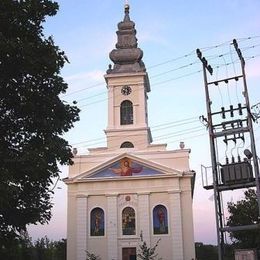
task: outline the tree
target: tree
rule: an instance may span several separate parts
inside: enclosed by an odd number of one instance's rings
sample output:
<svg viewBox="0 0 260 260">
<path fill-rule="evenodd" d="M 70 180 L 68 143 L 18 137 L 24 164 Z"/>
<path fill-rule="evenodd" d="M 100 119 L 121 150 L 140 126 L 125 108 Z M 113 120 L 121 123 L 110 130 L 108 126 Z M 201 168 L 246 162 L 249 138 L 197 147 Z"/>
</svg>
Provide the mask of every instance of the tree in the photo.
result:
<svg viewBox="0 0 260 260">
<path fill-rule="evenodd" d="M 147 244 L 143 239 L 142 231 L 140 235 L 140 236 L 142 244 L 139 247 L 140 249 L 138 254 L 137 255 L 138 259 L 147 260 L 153 260 L 157 259 L 158 255 L 156 252 L 156 248 L 158 247 L 160 240 L 160 238 L 153 247 L 151 247 L 151 248 L 147 246 Z M 159 260 L 161 259 L 160 257 Z"/>
<path fill-rule="evenodd" d="M 66 92 L 67 85 L 59 74 L 67 59 L 65 55 L 54 42 L 51 37 L 46 38 L 43 33 L 43 24 L 47 16 L 54 16 L 58 9 L 58 4 L 50 0 L 0 0 L 0 127 L 0 158 L 1 162 L 0 171 L 0 244 L 0 251 L 11 247 L 21 231 L 26 229 L 26 225 L 39 223 L 43 224 L 49 221 L 51 217 L 51 200 L 52 192 L 50 188 L 52 184 L 52 178 L 57 178 L 59 174 L 58 164 L 72 164 L 72 153 L 69 145 L 61 136 L 70 129 L 79 118 L 79 109 L 74 105 L 69 105 L 58 96 Z"/>
<path fill-rule="evenodd" d="M 196 259 L 201 260 L 218 260 L 218 253 L 217 246 L 213 245 L 206 245 L 202 243 L 198 242 L 196 244 L 195 242 Z"/>
<path fill-rule="evenodd" d="M 218 248 L 216 245 L 204 244 L 200 242 L 196 242 L 195 244 L 196 258 L 198 260 L 218 260 Z M 226 244 L 224 246 L 224 259 L 227 260 L 233 260 L 234 258 L 234 254 L 232 245 Z"/>
<path fill-rule="evenodd" d="M 248 189 L 245 193 L 245 198 L 241 200 L 236 203 L 230 202 L 228 204 L 228 209 L 230 216 L 228 217 L 227 226 L 234 226 L 249 225 L 258 223 L 258 205 L 257 200 L 256 191 L 252 189 Z M 258 228 L 253 230 L 249 230 L 230 232 L 230 236 L 232 240 L 235 244 L 241 248 L 256 248 L 260 249 L 260 232 Z"/>
<path fill-rule="evenodd" d="M 90 251 L 86 251 L 87 256 L 86 260 L 100 260 L 102 259 L 98 256 L 94 254 L 89 252 Z"/>
</svg>

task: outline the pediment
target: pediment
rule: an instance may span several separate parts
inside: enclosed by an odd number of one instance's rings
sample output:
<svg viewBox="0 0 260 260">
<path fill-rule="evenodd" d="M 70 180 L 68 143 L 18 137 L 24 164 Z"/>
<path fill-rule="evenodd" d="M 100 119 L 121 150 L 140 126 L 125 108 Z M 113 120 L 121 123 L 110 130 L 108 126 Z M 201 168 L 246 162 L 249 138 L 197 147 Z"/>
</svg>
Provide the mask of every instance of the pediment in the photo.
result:
<svg viewBox="0 0 260 260">
<path fill-rule="evenodd" d="M 159 164 L 130 154 L 124 153 L 99 165 L 87 172 L 85 172 L 76 177 L 76 179 L 81 179 L 115 178 L 140 177 L 161 175 L 170 174 L 180 175 L 182 172 Z"/>
</svg>

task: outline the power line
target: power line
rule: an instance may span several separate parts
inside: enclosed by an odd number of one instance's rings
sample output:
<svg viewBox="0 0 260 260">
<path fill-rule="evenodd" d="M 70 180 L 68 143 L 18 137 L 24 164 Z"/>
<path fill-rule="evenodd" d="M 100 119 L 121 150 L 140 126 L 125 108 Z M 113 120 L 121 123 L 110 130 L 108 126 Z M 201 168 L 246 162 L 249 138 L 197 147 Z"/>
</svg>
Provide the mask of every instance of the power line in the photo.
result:
<svg viewBox="0 0 260 260">
<path fill-rule="evenodd" d="M 189 73 L 173 78 L 169 79 L 159 82 L 153 84 L 153 87 L 156 86 L 160 85 L 173 81 L 186 77 L 199 73 L 201 73 L 202 70 L 200 68 L 200 70 Z M 108 100 L 108 97 L 88 103 L 83 105 L 78 108 L 80 108 L 95 104 Z M 108 92 L 102 92 L 95 95 L 92 95 L 92 96 L 80 99 L 79 101 L 81 101 L 89 99 L 106 94 Z M 216 64 L 212 67 L 215 68 L 219 68 L 224 66 L 228 66 L 232 64 L 234 64 L 234 62 L 229 62 L 222 64 Z M 177 70 L 182 68 L 191 66 L 192 65 L 196 63 L 190 63 L 183 66 L 181 66 L 172 70 L 171 71 L 172 71 Z M 255 58 L 259 56 L 259 54 L 248 57 L 246 60 L 254 59 Z M 159 76 L 167 73 L 170 72 L 170 71 L 168 71 L 156 75 L 154 76 Z M 236 60 L 235 63 L 236 63 L 240 60 Z M 218 57 L 223 57 L 220 55 L 218 55 Z M 225 55 L 228 54 L 227 52 Z"/>
<path fill-rule="evenodd" d="M 148 67 L 147 69 L 151 69 L 156 68 L 163 65 L 180 60 L 186 58 L 195 54 L 196 50 L 193 50 L 189 52 L 188 53 L 178 57 L 170 59 L 165 61 Z M 78 90 L 62 95 L 61 98 L 76 94 L 99 86 L 104 85 L 104 83 L 102 82 L 100 82 L 82 89 Z M 217 45 L 206 47 L 200 48 L 204 51 L 207 51 L 212 49 L 215 48 L 215 49 L 220 47 L 231 43 L 233 41 L 226 41 L 222 43 Z M 257 38 L 259 38 L 260 36 L 253 36 L 251 37 L 241 38 L 237 40 L 238 42 L 247 40 L 251 40 Z"/>
<path fill-rule="evenodd" d="M 180 120 L 169 122 L 157 125 L 151 127 L 151 129 L 156 129 L 152 131 L 154 132 L 164 130 L 170 128 L 172 128 L 178 126 L 182 126 L 188 124 L 194 123 L 195 122 L 199 120 L 194 120 L 194 119 L 199 117 L 191 117 L 189 118 L 188 118 Z M 91 143 L 97 141 L 103 140 L 106 138 L 104 137 L 100 137 L 102 138 L 97 138 L 85 141 L 74 143 L 70 145 L 74 146 L 80 144 L 87 143 Z M 104 141 L 96 143 L 95 144 L 103 143 L 102 142 Z M 125 136 L 127 137 L 131 136 L 129 135 Z M 135 136 L 134 134 L 133 136 Z"/>
</svg>

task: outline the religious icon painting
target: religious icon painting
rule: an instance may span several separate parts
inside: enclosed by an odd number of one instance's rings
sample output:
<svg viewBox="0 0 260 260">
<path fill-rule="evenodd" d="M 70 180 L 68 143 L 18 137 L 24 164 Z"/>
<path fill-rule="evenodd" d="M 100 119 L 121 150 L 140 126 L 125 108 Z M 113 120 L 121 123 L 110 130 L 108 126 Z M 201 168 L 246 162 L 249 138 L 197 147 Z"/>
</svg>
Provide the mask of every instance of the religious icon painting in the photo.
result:
<svg viewBox="0 0 260 260">
<path fill-rule="evenodd" d="M 161 205 L 158 205 L 154 207 L 153 212 L 153 230 L 154 234 L 168 234 L 168 221 L 167 210 L 165 206 Z"/>
<path fill-rule="evenodd" d="M 135 211 L 134 209 L 130 207 L 127 207 L 123 209 L 122 214 L 122 231 L 123 235 L 134 235 L 136 234 L 135 221 Z"/>
<path fill-rule="evenodd" d="M 91 219 L 90 223 L 91 225 L 90 229 L 91 229 L 90 235 L 93 236 L 104 236 L 104 211 L 100 208 L 96 207 L 98 208 L 94 208 L 91 212 Z"/>
</svg>

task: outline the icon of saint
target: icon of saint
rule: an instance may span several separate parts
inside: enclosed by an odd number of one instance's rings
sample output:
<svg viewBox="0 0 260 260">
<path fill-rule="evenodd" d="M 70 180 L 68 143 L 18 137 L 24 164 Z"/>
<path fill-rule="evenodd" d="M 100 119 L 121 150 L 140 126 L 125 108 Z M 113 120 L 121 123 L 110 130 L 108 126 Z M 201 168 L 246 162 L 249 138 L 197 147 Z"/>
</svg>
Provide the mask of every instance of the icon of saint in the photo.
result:
<svg viewBox="0 0 260 260">
<path fill-rule="evenodd" d="M 134 172 L 135 173 L 140 173 L 143 169 L 143 167 L 142 166 L 136 167 L 131 167 L 131 160 L 125 158 L 123 159 L 122 159 L 120 164 L 120 168 L 110 168 L 110 170 L 117 174 L 120 174 L 120 176 L 132 176 Z"/>
</svg>

